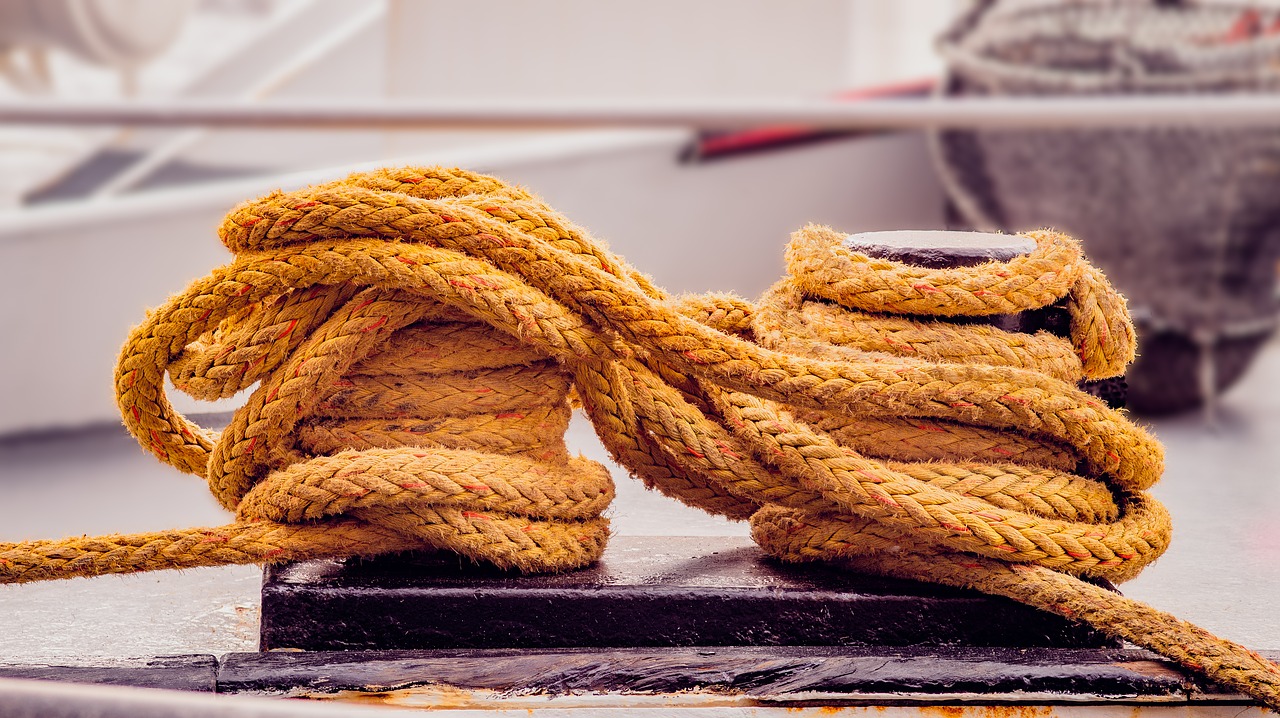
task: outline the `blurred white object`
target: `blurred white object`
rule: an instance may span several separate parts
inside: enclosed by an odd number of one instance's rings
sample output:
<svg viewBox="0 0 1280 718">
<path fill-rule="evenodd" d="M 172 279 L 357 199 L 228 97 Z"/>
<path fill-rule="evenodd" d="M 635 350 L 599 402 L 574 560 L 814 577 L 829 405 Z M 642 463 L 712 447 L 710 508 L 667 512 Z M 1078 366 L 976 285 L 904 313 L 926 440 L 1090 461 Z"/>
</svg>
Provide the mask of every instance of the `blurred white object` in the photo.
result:
<svg viewBox="0 0 1280 718">
<path fill-rule="evenodd" d="M 106 375 L 139 311 L 228 259 L 211 229 L 234 202 L 281 187 L 295 187 L 339 176 L 357 165 L 440 163 L 489 170 L 536 190 L 674 291 L 734 290 L 752 296 L 779 277 L 787 232 L 810 220 L 854 230 L 942 226 L 942 199 L 919 136 L 876 135 L 714 163 L 687 165 L 678 161 L 693 133 L 684 130 L 594 132 L 216 129 L 126 128 L 107 138 L 92 128 L 0 125 L 0 207 L 66 177 L 83 184 L 46 205 L 0 213 L 0 323 L 13 339 L 0 354 L 0 372 L 23 379 L 0 386 L 0 434 L 111 421 L 118 417 Z M 958 0 L 896 0 L 891 13 L 881 0 L 815 0 L 810 3 L 775 3 L 768 0 L 655 0 L 639 3 L 406 0 L 275 0 L 254 14 L 202 0 L 174 45 L 140 72 L 138 97 L 126 107 L 173 101 L 303 103 L 317 99 L 355 108 L 394 102 L 562 101 L 625 97 L 635 102 L 713 102 L 745 97 L 784 103 L 826 97 L 860 84 L 912 78 L 941 68 L 931 51 L 933 27 L 947 21 Z M 61 73 L 68 52 L 51 56 L 60 98 L 86 102 L 119 102 L 84 66 L 81 86 Z M 50 146 L 55 133 L 84 140 L 85 152 Z M 656 236 L 649 206 L 664 206 L 663 230 Z M 17 298 L 41 296 L 39 313 Z M 681 247 L 681 262 L 671 261 L 671 248 Z M 76 291 L 48 291 L 63 284 Z"/>
<path fill-rule="evenodd" d="M 192 5 L 190 0 L 0 0 L 0 47 L 56 47 L 73 53 L 88 61 L 116 67 L 134 67 L 156 56 L 176 39 Z"/>
<path fill-rule="evenodd" d="M 137 99 L 183 96 L 242 96 L 260 77 L 269 77 L 283 61 L 295 54 L 297 45 L 308 45 L 324 35 L 328 27 L 345 22 L 354 11 L 377 2 L 350 3 L 353 12 L 343 12 L 339 0 L 321 4 L 315 0 L 180 0 L 175 4 L 192 7 L 172 45 L 129 73 L 136 74 Z M 0 211 L 23 204 L 34 192 L 75 174 L 80 166 L 101 154 L 134 152 L 133 142 L 139 142 L 143 150 L 181 131 L 153 132 L 131 128 L 62 128 L 38 124 L 0 126 Z M 117 102 L 121 100 L 119 69 L 86 60 L 74 53 L 45 45 L 19 48 L 0 40 L 0 64 L 7 60 L 30 81 L 22 87 L 6 81 L 0 68 L 0 105 L 19 102 L 24 96 L 42 92 L 37 79 L 21 61 L 33 55 L 47 56 L 49 72 L 56 82 L 43 93 L 48 98 L 94 99 Z M 0 19 L 6 36 L 15 33 L 10 27 L 11 0 L 0 0 Z M 296 39 L 285 29 L 298 32 Z"/>
<path fill-rule="evenodd" d="M 678 160 L 692 133 L 650 130 L 538 135 L 400 158 L 397 164 L 438 164 L 486 171 L 529 187 L 675 293 L 716 290 L 756 296 L 783 273 L 783 248 L 789 232 L 811 220 L 851 231 L 943 226 L 941 189 L 933 178 L 925 143 L 919 134 L 886 134 L 852 138 L 705 164 L 683 164 Z M 0 435 L 37 429 L 64 428 L 118 420 L 110 377 L 122 341 L 147 308 L 230 258 L 212 231 L 223 214 L 238 201 L 280 188 L 293 189 L 372 167 L 366 164 L 123 195 L 108 203 L 53 204 L 0 215 L 0 323 L 8 336 L 0 358 L 0 375 L 21 379 L 0 383 Z M 183 412 L 222 411 L 239 403 L 207 404 L 174 394 L 175 403 Z M 25 297 L 40 297 L 36 312 Z M 663 207 L 656 219 L 652 207 Z"/>
</svg>

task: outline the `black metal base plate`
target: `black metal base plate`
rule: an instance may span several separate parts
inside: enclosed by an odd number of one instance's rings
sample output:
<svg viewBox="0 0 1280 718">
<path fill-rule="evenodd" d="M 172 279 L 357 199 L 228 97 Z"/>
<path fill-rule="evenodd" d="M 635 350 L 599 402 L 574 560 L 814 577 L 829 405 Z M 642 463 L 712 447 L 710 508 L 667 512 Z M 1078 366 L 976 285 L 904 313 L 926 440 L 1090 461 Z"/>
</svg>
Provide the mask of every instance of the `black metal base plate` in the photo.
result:
<svg viewBox="0 0 1280 718">
<path fill-rule="evenodd" d="M 372 560 L 333 560 L 288 564 L 266 569 L 262 594 L 261 648 L 309 650 L 702 646 L 839 646 L 1106 647 L 1119 645 L 1092 629 L 1007 600 L 939 586 L 864 576 L 822 565 L 787 566 L 768 558 L 746 539 L 710 537 L 614 537 L 603 560 L 590 568 L 564 574 L 531 576 L 474 565 L 453 554 L 391 556 Z"/>
</svg>

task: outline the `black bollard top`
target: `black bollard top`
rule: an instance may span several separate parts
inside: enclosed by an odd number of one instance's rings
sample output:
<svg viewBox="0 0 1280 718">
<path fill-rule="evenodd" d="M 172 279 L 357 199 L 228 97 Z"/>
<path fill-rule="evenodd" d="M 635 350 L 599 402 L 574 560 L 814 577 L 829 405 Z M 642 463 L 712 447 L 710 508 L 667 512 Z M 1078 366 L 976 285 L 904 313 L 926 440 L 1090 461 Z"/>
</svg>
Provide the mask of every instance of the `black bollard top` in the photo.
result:
<svg viewBox="0 0 1280 718">
<path fill-rule="evenodd" d="M 870 256 L 928 268 L 949 268 L 975 265 L 991 260 L 1004 262 L 1033 251 L 1036 245 L 1033 239 L 1024 236 L 992 233 L 937 230 L 896 230 L 857 233 L 848 235 L 843 243 L 846 248 Z"/>
<path fill-rule="evenodd" d="M 894 230 L 849 234 L 842 243 L 846 248 L 869 256 L 926 268 L 936 269 L 972 266 L 988 261 L 1005 262 L 1033 251 L 1036 245 L 1034 240 L 1024 236 L 994 233 L 938 230 Z M 1043 330 L 1064 338 L 1070 338 L 1070 316 L 1061 300 L 1054 305 L 1017 314 L 947 319 L 954 323 L 985 323 L 1007 331 L 1030 333 Z M 1128 395 L 1124 376 L 1107 379 L 1080 382 L 1081 389 L 1102 399 L 1112 408 L 1122 408 Z"/>
</svg>

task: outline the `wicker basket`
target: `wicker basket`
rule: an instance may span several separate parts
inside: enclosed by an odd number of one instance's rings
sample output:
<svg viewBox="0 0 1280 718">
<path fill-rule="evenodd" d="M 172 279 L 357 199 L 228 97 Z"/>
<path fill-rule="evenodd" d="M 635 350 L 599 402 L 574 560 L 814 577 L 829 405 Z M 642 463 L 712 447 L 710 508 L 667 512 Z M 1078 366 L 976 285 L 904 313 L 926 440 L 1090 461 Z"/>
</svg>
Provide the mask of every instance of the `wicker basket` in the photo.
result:
<svg viewBox="0 0 1280 718">
<path fill-rule="evenodd" d="M 1192 407 L 1234 382 L 1274 328 L 1277 315 L 1276 269 L 1280 254 L 1280 120 L 1275 128 L 1130 128 L 1062 130 L 947 130 L 932 137 L 939 171 L 962 218 L 973 227 L 1014 231 L 1050 226 L 1082 238 L 1089 255 L 1128 296 L 1143 337 L 1142 356 L 1130 374 L 1130 405 L 1138 410 L 1169 411 Z M 1045 96 L 1255 92 L 1280 90 L 1280 11 L 1240 5 L 1164 6 L 1135 2 L 1087 2 L 991 11 L 963 19 L 939 44 L 951 70 L 941 92 L 967 96 Z"/>
</svg>

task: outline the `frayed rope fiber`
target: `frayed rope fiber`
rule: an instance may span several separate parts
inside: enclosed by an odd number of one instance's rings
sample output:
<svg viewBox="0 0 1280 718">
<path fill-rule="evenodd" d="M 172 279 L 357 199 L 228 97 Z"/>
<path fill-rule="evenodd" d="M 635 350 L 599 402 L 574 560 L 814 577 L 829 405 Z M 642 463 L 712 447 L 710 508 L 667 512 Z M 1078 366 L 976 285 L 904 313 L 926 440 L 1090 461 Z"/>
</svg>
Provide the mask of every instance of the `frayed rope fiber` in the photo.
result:
<svg viewBox="0 0 1280 718">
<path fill-rule="evenodd" d="M 1134 355 L 1134 332 L 1123 300 L 1082 256 L 1077 242 L 1053 231 L 1031 233 L 1036 250 L 1007 262 L 952 269 L 923 269 L 852 253 L 833 230 L 811 225 L 795 233 L 787 251 L 789 273 L 757 305 L 726 294 L 672 298 L 576 226 L 528 193 L 490 177 L 454 169 L 402 167 L 242 203 L 225 218 L 219 234 L 236 258 L 148 315 L 123 348 L 116 371 L 117 399 L 127 428 L 162 461 L 203 478 L 236 520 L 222 527 L 0 545 L 0 581 L 17 582 L 147 570 L 449 549 L 477 561 L 528 571 L 563 571 L 590 564 L 604 551 L 613 486 L 604 466 L 568 454 L 563 439 L 573 402 L 579 401 L 614 458 L 650 487 L 712 513 L 749 521 L 762 549 L 786 561 L 834 561 L 856 570 L 972 588 L 1078 620 L 1160 653 L 1275 707 L 1280 706 L 1280 669 L 1241 646 L 1078 578 L 1129 579 L 1162 553 L 1170 538 L 1169 515 L 1146 491 L 1163 473 L 1163 448 L 1147 432 L 1076 387 L 1076 381 L 1120 375 Z M 945 321 L 946 317 L 1011 314 L 1062 301 L 1071 316 L 1071 340 Z M 164 397 L 165 376 L 192 396 L 217 399 L 258 385 L 219 437 L 184 419 Z"/>
</svg>

